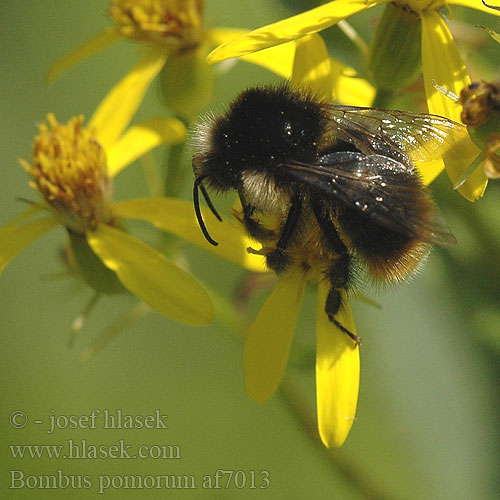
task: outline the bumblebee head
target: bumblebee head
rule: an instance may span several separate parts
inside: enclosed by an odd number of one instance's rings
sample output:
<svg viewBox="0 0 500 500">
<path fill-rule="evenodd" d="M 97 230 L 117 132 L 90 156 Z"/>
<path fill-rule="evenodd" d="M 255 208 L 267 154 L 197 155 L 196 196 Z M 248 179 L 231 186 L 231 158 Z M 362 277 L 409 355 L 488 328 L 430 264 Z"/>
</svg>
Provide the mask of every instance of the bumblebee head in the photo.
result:
<svg viewBox="0 0 500 500">
<path fill-rule="evenodd" d="M 196 178 L 206 177 L 207 186 L 220 192 L 232 188 L 238 188 L 241 183 L 241 175 L 243 171 L 265 171 L 272 175 L 274 167 L 282 163 L 293 160 L 305 162 L 312 162 L 317 155 L 318 143 L 325 126 L 325 118 L 320 104 L 309 94 L 286 85 L 250 88 L 237 96 L 224 114 L 218 117 L 210 116 L 198 127 L 195 138 L 197 151 L 192 160 Z"/>
<path fill-rule="evenodd" d="M 264 173 L 275 180 L 279 179 L 278 165 L 292 161 L 311 163 L 317 158 L 318 145 L 325 127 L 326 121 L 321 105 L 311 94 L 285 85 L 250 88 L 238 95 L 226 112 L 217 117 L 210 115 L 197 127 L 194 137 L 195 153 L 193 157 L 193 166 L 195 177 L 195 206 L 202 231 L 210 242 L 214 243 L 208 235 L 201 219 L 198 203 L 198 188 L 200 188 L 214 214 L 218 215 L 209 200 L 206 188 L 221 193 L 231 189 L 239 189 L 242 185 L 242 173 L 247 172 Z"/>
</svg>

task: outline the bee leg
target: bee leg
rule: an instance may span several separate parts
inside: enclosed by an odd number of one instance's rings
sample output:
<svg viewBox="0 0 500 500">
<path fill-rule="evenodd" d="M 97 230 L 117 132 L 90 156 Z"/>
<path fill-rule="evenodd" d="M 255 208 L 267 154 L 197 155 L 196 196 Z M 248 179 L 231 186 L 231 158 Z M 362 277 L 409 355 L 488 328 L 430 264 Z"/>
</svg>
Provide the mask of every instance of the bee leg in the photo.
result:
<svg viewBox="0 0 500 500">
<path fill-rule="evenodd" d="M 240 199 L 243 209 L 243 222 L 249 235 L 254 238 L 258 240 L 267 240 L 271 239 L 275 236 L 273 231 L 270 230 L 263 227 L 261 223 L 254 219 L 252 217 L 255 211 L 255 206 L 247 203 L 244 196 L 240 190 L 239 195 Z"/>
<path fill-rule="evenodd" d="M 327 277 L 331 285 L 331 288 L 328 294 L 325 305 L 325 311 L 330 321 L 359 345 L 362 341 L 359 337 L 346 328 L 339 322 L 335 318 L 336 314 L 341 310 L 344 305 L 343 300 L 342 291 L 347 289 L 349 283 L 350 273 L 350 254 L 346 252 L 339 256 L 326 272 Z"/>
<path fill-rule="evenodd" d="M 288 245 L 291 237 L 297 225 L 302 209 L 302 201 L 300 195 L 296 195 L 292 200 L 292 203 L 290 208 L 278 242 L 275 249 L 266 255 L 266 265 L 273 270 L 279 275 L 285 273 L 291 262 L 291 258 L 286 251 Z"/>
<path fill-rule="evenodd" d="M 335 315 L 342 309 L 343 305 L 342 291 L 347 290 L 351 279 L 351 257 L 346 246 L 341 239 L 329 215 L 324 206 L 320 201 L 314 200 L 312 204 L 313 211 L 323 234 L 325 243 L 328 248 L 337 255 L 334 261 L 325 273 L 331 286 L 325 305 L 325 311 L 330 321 L 359 345 L 361 343 L 361 339 L 342 325 L 335 319 Z"/>
</svg>

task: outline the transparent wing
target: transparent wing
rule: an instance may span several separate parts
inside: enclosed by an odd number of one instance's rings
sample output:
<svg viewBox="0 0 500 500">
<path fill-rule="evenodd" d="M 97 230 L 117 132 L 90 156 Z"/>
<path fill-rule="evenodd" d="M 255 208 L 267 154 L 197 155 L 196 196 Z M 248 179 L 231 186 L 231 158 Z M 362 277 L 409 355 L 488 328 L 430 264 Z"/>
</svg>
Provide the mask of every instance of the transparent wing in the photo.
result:
<svg viewBox="0 0 500 500">
<path fill-rule="evenodd" d="M 367 155 L 355 152 L 337 152 L 323 156 L 318 164 L 288 163 L 281 166 L 288 174 L 297 180 L 350 207 L 372 220 L 375 224 L 437 246 L 449 246 L 457 242 L 421 182 L 415 170 L 396 160 L 380 155 Z"/>
<path fill-rule="evenodd" d="M 415 161 L 427 161 L 439 159 L 448 151 L 460 142 L 469 139 L 466 127 L 449 119 L 435 115 L 394 110 L 325 104 L 324 108 L 329 118 L 336 128 L 334 132 L 342 139 L 354 143 L 359 149 L 367 154 L 373 153 L 384 154 L 403 162 L 406 156 Z"/>
</svg>

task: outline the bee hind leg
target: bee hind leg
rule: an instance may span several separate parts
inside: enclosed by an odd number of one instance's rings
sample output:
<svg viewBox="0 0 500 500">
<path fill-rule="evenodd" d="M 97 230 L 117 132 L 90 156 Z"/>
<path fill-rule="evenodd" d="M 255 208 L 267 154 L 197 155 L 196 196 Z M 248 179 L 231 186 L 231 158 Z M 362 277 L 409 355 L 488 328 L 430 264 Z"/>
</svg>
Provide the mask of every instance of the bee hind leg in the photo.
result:
<svg viewBox="0 0 500 500">
<path fill-rule="evenodd" d="M 317 221 L 323 234 L 325 246 L 337 255 L 325 274 L 331 286 L 325 305 L 325 311 L 330 321 L 359 345 L 362 341 L 358 336 L 351 332 L 335 319 L 336 314 L 343 308 L 343 296 L 342 291 L 347 290 L 351 280 L 351 257 L 345 245 L 341 239 L 327 211 L 320 201 L 314 200 L 312 206 Z"/>
<path fill-rule="evenodd" d="M 356 344 L 361 345 L 361 339 L 341 324 L 335 317 L 344 305 L 342 291 L 347 290 L 350 274 L 350 255 L 346 252 L 338 256 L 338 257 L 325 274 L 330 282 L 331 287 L 326 300 L 325 307 L 325 311 L 330 321 L 344 333 L 348 335 Z"/>
</svg>

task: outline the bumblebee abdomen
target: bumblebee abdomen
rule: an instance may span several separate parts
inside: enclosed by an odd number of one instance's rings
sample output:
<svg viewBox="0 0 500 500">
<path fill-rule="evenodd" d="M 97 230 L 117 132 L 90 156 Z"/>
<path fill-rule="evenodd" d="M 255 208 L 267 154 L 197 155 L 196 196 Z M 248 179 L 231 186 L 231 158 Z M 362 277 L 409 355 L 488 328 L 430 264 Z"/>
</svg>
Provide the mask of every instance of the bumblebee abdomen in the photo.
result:
<svg viewBox="0 0 500 500">
<path fill-rule="evenodd" d="M 416 237 L 403 232 L 399 232 L 374 223 L 369 217 L 365 217 L 352 209 L 344 207 L 339 217 L 339 224 L 350 246 L 366 263 L 371 274 L 376 281 L 383 281 L 396 282 L 404 279 L 416 271 L 420 265 L 425 259 L 431 247 Z"/>
</svg>

